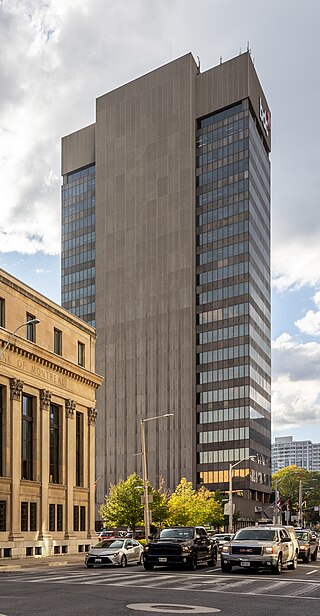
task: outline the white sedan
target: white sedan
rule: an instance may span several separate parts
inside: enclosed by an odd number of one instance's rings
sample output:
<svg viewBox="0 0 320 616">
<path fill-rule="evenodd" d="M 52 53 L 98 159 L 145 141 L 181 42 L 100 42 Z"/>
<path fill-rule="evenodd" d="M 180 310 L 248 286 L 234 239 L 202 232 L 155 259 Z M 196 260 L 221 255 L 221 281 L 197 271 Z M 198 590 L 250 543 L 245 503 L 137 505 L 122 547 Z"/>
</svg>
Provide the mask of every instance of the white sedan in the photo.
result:
<svg viewBox="0 0 320 616">
<path fill-rule="evenodd" d="M 101 541 L 95 546 L 90 549 L 85 558 L 85 563 L 88 568 L 91 568 L 95 566 L 112 565 L 117 565 L 121 567 L 125 567 L 129 564 L 142 564 L 143 547 L 140 543 L 133 539 L 115 538 L 117 539 L 106 539 Z"/>
</svg>

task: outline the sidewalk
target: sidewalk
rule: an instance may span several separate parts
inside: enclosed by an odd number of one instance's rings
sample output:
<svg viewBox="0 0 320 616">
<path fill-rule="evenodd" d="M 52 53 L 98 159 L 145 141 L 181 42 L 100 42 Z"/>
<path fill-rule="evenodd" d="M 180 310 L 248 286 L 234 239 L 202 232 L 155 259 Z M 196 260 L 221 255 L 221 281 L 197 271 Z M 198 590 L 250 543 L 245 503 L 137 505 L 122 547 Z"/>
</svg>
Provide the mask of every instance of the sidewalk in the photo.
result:
<svg viewBox="0 0 320 616">
<path fill-rule="evenodd" d="M 4 558 L 0 559 L 0 571 L 12 571 L 24 569 L 55 567 L 78 564 L 84 564 L 85 553 L 79 553 L 77 554 L 57 554 L 56 556 L 40 557 L 29 557 L 22 559 L 13 559 L 9 558 L 5 559 Z"/>
</svg>

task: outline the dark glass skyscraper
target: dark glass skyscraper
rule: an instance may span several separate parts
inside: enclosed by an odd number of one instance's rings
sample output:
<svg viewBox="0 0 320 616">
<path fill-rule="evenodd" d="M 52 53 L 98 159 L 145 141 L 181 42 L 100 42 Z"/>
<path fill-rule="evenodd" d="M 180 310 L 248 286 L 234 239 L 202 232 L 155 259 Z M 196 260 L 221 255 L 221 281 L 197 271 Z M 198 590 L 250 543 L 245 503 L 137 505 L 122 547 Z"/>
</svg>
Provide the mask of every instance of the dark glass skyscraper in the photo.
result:
<svg viewBox="0 0 320 616">
<path fill-rule="evenodd" d="M 96 100 L 96 123 L 62 139 L 63 200 L 62 205 L 63 237 L 62 274 L 64 306 L 97 326 L 97 371 L 104 376 L 104 384 L 98 393 L 97 449 L 98 502 L 102 502 L 107 486 L 141 467 L 140 420 L 173 412 L 174 418 L 147 422 L 148 476 L 156 486 L 162 478 L 171 490 L 184 475 L 196 484 L 227 491 L 229 464 L 236 464 L 232 474 L 236 505 L 244 517 L 256 517 L 270 495 L 270 146 L 270 112 L 248 52 L 201 74 L 190 53 Z"/>
</svg>

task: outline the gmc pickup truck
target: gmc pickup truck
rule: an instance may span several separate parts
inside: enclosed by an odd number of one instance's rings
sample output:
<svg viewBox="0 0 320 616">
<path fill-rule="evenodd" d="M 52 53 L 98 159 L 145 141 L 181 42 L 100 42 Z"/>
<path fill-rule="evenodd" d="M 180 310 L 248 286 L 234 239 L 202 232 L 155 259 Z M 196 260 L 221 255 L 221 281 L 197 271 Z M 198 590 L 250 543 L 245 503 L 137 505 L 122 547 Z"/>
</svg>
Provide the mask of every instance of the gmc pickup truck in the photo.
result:
<svg viewBox="0 0 320 616">
<path fill-rule="evenodd" d="M 148 543 L 145 547 L 143 556 L 144 566 L 145 570 L 151 570 L 156 566 L 161 566 L 184 565 L 191 570 L 195 570 L 199 562 L 207 562 L 210 566 L 215 566 L 217 562 L 217 554 L 218 550 L 217 543 L 214 539 L 209 538 L 204 528 L 196 526 L 175 526 L 161 529 Z"/>
</svg>

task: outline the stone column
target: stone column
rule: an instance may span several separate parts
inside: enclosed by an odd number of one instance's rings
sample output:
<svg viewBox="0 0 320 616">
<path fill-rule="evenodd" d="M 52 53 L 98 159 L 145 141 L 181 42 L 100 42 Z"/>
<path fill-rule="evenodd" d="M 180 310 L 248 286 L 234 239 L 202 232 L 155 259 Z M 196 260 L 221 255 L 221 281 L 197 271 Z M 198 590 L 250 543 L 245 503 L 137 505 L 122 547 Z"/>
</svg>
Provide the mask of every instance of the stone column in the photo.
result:
<svg viewBox="0 0 320 616">
<path fill-rule="evenodd" d="M 88 408 L 88 480 L 89 484 L 88 503 L 88 538 L 96 538 L 95 527 L 95 479 L 96 481 L 95 472 L 95 428 L 97 412 L 94 408 Z"/>
<path fill-rule="evenodd" d="M 48 521 L 48 510 L 49 506 L 48 499 L 49 470 L 50 460 L 50 405 L 52 393 L 50 391 L 42 389 L 40 392 L 40 480 L 41 486 L 39 519 L 40 523 L 38 539 L 41 540 L 49 536 Z"/>
<path fill-rule="evenodd" d="M 66 451 L 65 455 L 66 473 L 66 484 L 67 488 L 66 501 L 65 530 L 65 538 L 68 539 L 75 536 L 73 528 L 73 507 L 74 503 L 73 496 L 73 492 L 75 484 L 75 446 L 76 442 L 75 435 L 76 424 L 75 419 L 75 414 L 76 404 L 74 400 L 68 399 L 65 403 L 66 431 Z"/>
<path fill-rule="evenodd" d="M 21 507 L 20 502 L 21 463 L 21 424 L 22 420 L 21 401 L 21 394 L 24 383 L 16 378 L 10 378 L 10 421 L 11 429 L 10 438 L 11 486 L 10 513 L 10 520 L 9 541 L 21 540 L 23 537 L 21 533 L 20 516 Z"/>
</svg>

